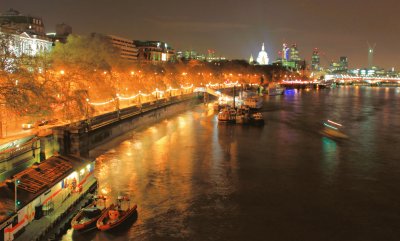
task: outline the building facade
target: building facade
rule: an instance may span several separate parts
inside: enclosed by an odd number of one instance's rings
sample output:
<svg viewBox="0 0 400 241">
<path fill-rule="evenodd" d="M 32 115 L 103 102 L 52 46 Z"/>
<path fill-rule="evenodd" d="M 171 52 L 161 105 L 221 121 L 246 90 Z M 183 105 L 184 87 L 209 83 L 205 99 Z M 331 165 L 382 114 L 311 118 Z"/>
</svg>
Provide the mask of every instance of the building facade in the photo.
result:
<svg viewBox="0 0 400 241">
<path fill-rule="evenodd" d="M 320 60 L 319 51 L 316 47 L 313 51 L 311 62 L 311 70 L 314 71 L 320 71 L 321 67 L 320 66 Z"/>
<path fill-rule="evenodd" d="M 13 54 L 17 57 L 24 55 L 35 56 L 41 53 L 50 52 L 52 48 L 52 42 L 46 38 L 42 38 L 36 35 L 31 35 L 25 32 L 20 33 L 15 31 L 15 29 L 11 29 L 2 27 L 0 27 L 0 34 L 1 38 L 5 38 L 8 39 L 9 46 L 8 47 L 8 51 Z"/>
<path fill-rule="evenodd" d="M 12 29 L 16 32 L 20 32 L 20 33 L 24 32 L 28 34 L 29 35 L 35 35 L 39 37 L 45 37 L 45 27 L 43 21 L 41 17 L 36 17 L 22 14 L 16 10 L 12 9 L 10 9 L 0 15 L 0 26 L 6 27 Z"/>
<path fill-rule="evenodd" d="M 146 41 L 134 40 L 134 42 L 138 49 L 138 61 L 141 62 L 173 62 L 176 60 L 175 51 L 174 49 L 170 47 L 167 43 L 159 41 Z"/>
<path fill-rule="evenodd" d="M 119 50 L 121 58 L 126 60 L 129 61 L 137 61 L 138 57 L 138 49 L 135 44 L 133 40 L 131 40 L 116 36 L 112 35 L 105 36 L 109 39 L 113 46 Z"/>
</svg>

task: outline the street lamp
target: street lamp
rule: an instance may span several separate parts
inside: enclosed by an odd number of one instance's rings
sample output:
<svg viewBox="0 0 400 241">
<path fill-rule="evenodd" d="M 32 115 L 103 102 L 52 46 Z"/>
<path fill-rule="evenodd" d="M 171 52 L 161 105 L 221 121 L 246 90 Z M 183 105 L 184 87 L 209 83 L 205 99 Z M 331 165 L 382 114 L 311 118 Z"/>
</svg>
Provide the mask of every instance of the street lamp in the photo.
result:
<svg viewBox="0 0 400 241">
<path fill-rule="evenodd" d="M 14 179 L 14 183 L 15 199 L 15 212 L 16 214 L 18 210 L 18 206 L 21 204 L 17 197 L 17 187 L 20 183 L 20 180 L 18 179 Z"/>
<path fill-rule="evenodd" d="M 86 119 L 89 120 L 89 103 L 90 99 L 88 98 L 86 98 Z"/>
</svg>

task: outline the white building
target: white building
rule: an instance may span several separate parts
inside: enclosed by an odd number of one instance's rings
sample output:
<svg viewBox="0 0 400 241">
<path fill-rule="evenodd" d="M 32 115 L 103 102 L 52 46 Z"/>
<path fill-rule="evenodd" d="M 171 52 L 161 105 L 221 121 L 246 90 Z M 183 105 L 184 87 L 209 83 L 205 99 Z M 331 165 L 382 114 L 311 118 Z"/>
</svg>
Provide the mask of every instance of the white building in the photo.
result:
<svg viewBox="0 0 400 241">
<path fill-rule="evenodd" d="M 39 38 L 35 35 L 30 35 L 25 32 L 19 34 L 15 33 L 4 32 L 0 30 L 0 38 L 2 38 L 9 42 L 9 51 L 14 54 L 18 57 L 24 54 L 31 56 L 35 56 L 43 52 L 50 52 L 52 48 L 52 42 L 48 40 L 43 38 Z"/>
<path fill-rule="evenodd" d="M 267 52 L 265 51 L 264 42 L 262 45 L 262 49 L 259 53 L 257 59 L 257 63 L 260 65 L 268 65 L 269 63 L 269 58 Z"/>
</svg>

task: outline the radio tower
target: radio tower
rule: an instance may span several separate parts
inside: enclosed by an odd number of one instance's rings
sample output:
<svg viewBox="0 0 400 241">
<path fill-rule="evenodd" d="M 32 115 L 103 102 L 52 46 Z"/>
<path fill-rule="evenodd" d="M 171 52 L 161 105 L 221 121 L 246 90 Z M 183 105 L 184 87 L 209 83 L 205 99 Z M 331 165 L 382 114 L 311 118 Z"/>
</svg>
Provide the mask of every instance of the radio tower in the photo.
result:
<svg viewBox="0 0 400 241">
<path fill-rule="evenodd" d="M 368 68 L 372 68 L 373 66 L 373 60 L 374 50 L 376 46 L 376 42 L 372 47 L 369 43 L 370 42 L 367 42 L 368 46 Z"/>
</svg>

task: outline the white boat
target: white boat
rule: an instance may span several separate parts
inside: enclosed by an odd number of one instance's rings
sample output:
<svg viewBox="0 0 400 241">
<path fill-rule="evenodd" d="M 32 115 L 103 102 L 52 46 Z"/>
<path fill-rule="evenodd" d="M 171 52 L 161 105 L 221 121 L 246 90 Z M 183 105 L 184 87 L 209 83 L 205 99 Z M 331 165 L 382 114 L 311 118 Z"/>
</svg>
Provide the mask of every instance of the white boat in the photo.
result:
<svg viewBox="0 0 400 241">
<path fill-rule="evenodd" d="M 244 105 L 245 105 L 252 109 L 258 109 L 262 108 L 263 104 L 263 98 L 260 96 L 253 96 L 251 97 L 250 97 L 244 100 Z"/>
</svg>

